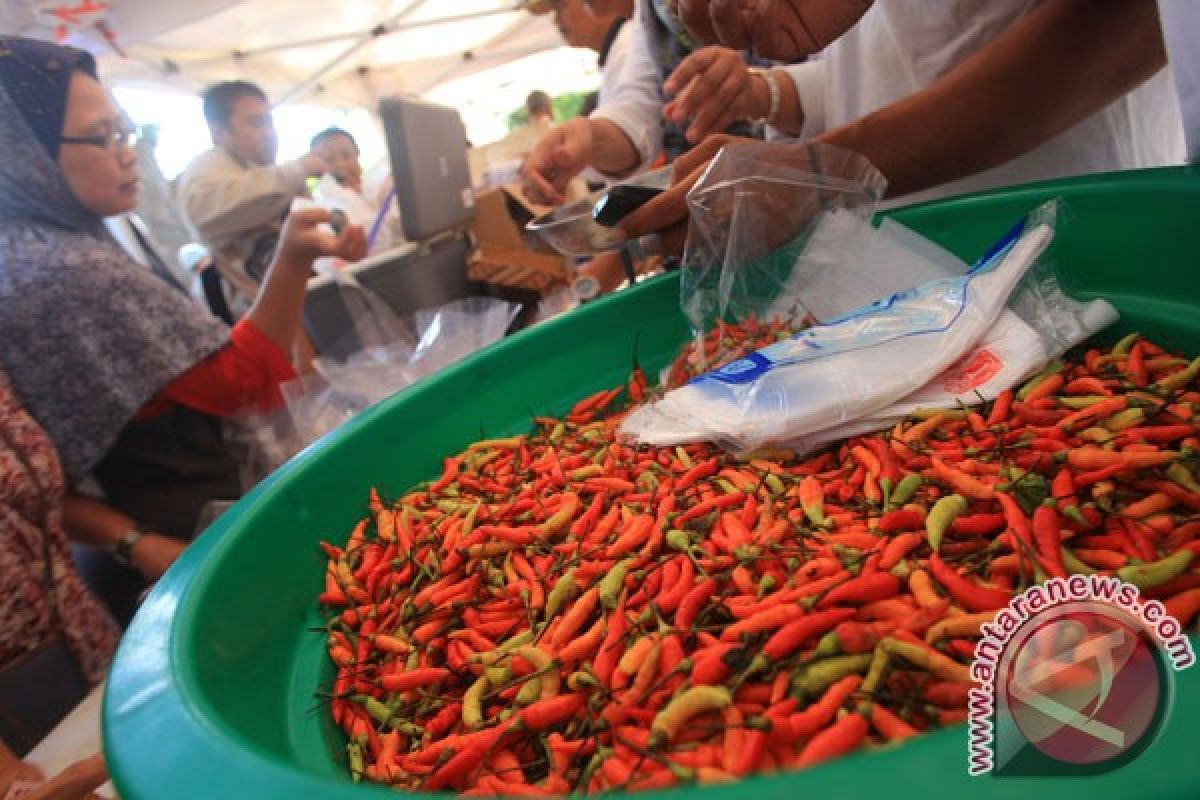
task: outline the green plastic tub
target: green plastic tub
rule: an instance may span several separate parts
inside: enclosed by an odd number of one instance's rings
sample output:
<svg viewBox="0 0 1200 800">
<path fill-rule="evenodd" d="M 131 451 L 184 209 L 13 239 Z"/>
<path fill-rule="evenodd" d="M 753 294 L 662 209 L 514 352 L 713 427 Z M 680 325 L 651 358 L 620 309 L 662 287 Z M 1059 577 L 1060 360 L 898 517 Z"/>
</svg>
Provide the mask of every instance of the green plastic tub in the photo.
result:
<svg viewBox="0 0 1200 800">
<path fill-rule="evenodd" d="M 151 593 L 122 642 L 107 687 L 103 716 L 104 743 L 115 785 L 126 800 L 205 798 L 353 798 L 395 796 L 387 789 L 353 785 L 343 765 L 343 740 L 317 705 L 313 692 L 331 676 L 320 635 L 308 630 L 321 622 L 314 599 L 322 589 L 324 564 L 317 540 L 344 541 L 353 522 L 362 515 L 369 487 L 379 485 L 393 495 L 439 472 L 441 458 L 480 437 L 522 432 L 532 413 L 561 413 L 583 394 L 614 385 L 627 375 L 636 338 L 643 363 L 657 370 L 686 338 L 675 276 L 665 276 L 508 339 L 381 404 L 293 460 L 228 512 L 188 550 Z M 1200 354 L 1200 174 L 1187 168 L 1090 176 L 970 196 L 896 211 L 893 216 L 971 261 L 1026 211 L 1056 195 L 1068 199 L 1067 217 L 1059 232 L 1064 281 L 1078 296 L 1105 296 L 1123 312 L 1122 330 L 1138 329 L 1167 347 Z M 1093 798 L 1200 799 L 1200 763 L 1196 747 L 1200 718 L 1200 667 L 1178 675 L 1174 708 L 1160 737 L 1136 762 L 1100 778 L 1022 780 L 967 777 L 965 726 L 921 738 L 894 750 L 856 755 L 806 772 L 752 779 L 745 783 L 664 793 L 676 796 L 787 798 Z"/>
</svg>

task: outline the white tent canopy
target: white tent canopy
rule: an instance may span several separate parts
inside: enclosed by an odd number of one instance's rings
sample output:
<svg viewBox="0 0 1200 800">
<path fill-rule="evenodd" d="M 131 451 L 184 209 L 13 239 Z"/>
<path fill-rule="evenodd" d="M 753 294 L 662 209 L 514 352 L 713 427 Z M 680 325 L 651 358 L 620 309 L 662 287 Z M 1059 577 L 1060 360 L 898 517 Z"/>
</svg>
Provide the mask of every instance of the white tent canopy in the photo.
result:
<svg viewBox="0 0 1200 800">
<path fill-rule="evenodd" d="M 106 82 L 126 86 L 171 86 L 192 92 L 219 80 L 243 78 L 263 85 L 275 102 L 297 102 L 375 109 L 380 97 L 397 93 L 428 95 L 439 86 L 471 87 L 470 77 L 521 61 L 531 81 L 511 94 L 542 87 L 551 93 L 596 85 L 593 55 L 565 48 L 549 16 L 535 16 L 517 9 L 515 0 L 345 0 L 332 4 L 323 0 L 173 0 L 0 0 L 0 25 L 4 30 L 67 38 L 98 53 Z M 449 94 L 472 97 L 468 87 Z"/>
</svg>

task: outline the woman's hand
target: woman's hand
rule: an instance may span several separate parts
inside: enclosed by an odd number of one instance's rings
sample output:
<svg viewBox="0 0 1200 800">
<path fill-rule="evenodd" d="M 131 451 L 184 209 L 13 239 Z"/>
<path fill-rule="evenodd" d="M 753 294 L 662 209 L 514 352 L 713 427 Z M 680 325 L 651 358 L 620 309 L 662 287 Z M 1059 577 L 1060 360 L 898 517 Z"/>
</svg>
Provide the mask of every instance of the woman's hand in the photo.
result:
<svg viewBox="0 0 1200 800">
<path fill-rule="evenodd" d="M 20 800 L 81 800 L 94 798 L 93 791 L 109 779 L 102 753 L 98 753 L 73 764 L 60 773 L 36 788 L 20 792 L 14 796 Z"/>
<path fill-rule="evenodd" d="M 331 211 L 313 208 L 292 211 L 285 221 L 274 260 L 277 264 L 310 271 L 315 260 L 320 257 L 336 257 L 351 262 L 360 260 L 366 255 L 367 247 L 366 236 L 361 226 L 347 226 L 340 235 L 335 235 L 321 225 L 330 221 Z"/>
<path fill-rule="evenodd" d="M 36 766 L 23 761 L 17 758 L 5 749 L 3 756 L 0 760 L 0 798 L 8 798 L 11 787 L 16 783 L 36 783 L 45 779 L 42 771 Z"/>
<path fill-rule="evenodd" d="M 131 559 L 133 566 L 137 568 L 148 581 L 152 582 L 161 577 L 186 547 L 185 543 L 177 539 L 153 533 L 147 533 L 140 538 L 132 548 Z"/>
<path fill-rule="evenodd" d="M 769 89 L 765 77 L 753 75 L 738 52 L 724 47 L 709 47 L 694 52 L 684 59 L 664 84 L 665 92 L 675 98 L 664 107 L 664 117 L 681 125 L 691 119 L 685 133 L 689 142 L 696 143 L 713 133 L 720 133 L 737 121 L 763 118 L 767 115 L 770 103 Z"/>
</svg>

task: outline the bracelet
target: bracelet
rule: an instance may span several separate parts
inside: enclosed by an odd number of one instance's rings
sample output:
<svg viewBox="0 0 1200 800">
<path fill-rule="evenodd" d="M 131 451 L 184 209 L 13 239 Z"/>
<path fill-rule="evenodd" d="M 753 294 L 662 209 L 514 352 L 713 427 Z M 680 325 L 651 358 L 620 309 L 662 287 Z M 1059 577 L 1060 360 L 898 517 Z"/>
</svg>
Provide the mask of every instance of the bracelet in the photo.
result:
<svg viewBox="0 0 1200 800">
<path fill-rule="evenodd" d="M 128 567 L 132 566 L 132 551 L 136 544 L 144 537 L 144 533 L 134 527 L 124 534 L 122 538 L 114 545 L 111 551 L 113 558 L 118 564 Z"/>
<path fill-rule="evenodd" d="M 772 124 L 778 115 L 781 103 L 781 95 L 779 86 L 772 70 L 755 67 L 749 67 L 748 72 L 752 75 L 758 75 L 762 77 L 768 87 L 768 110 L 765 116 L 751 121 L 762 124 Z"/>
</svg>

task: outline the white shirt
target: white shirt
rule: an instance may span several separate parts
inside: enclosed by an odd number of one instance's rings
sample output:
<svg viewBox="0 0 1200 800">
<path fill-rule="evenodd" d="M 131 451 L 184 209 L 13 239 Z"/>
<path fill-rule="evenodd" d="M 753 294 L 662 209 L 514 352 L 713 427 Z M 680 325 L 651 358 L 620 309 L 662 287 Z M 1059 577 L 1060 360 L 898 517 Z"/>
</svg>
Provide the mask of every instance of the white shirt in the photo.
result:
<svg viewBox="0 0 1200 800">
<path fill-rule="evenodd" d="M 307 195 L 305 166 L 300 159 L 280 165 L 251 166 L 219 146 L 192 161 L 179 179 L 177 191 L 181 207 L 188 221 L 196 230 L 220 266 L 222 273 L 246 299 L 253 299 L 257 292 L 257 282 L 244 271 L 243 261 L 249 256 L 255 240 L 266 232 L 278 229 L 294 198 Z"/>
<path fill-rule="evenodd" d="M 662 110 L 665 103 L 658 68 L 651 55 L 640 16 L 636 14 L 622 26 L 611 48 L 603 70 L 597 107 L 588 118 L 609 120 L 622 130 L 634 146 L 640 158 L 639 169 L 649 165 L 660 152 L 662 144 Z"/>
<path fill-rule="evenodd" d="M 1158 7 L 1170 64 L 1180 101 L 1189 162 L 1200 162 L 1200 41 L 1196 40 L 1200 32 L 1200 4 L 1193 0 L 1158 0 Z"/>
<path fill-rule="evenodd" d="M 947 0 L 932 4 L 924 0 L 878 0 L 856 25 L 812 61 L 788 67 L 806 117 L 801 135 L 805 139 L 839 127 L 921 90 L 994 39 L 1037 4 L 1034 0 Z M 1181 163 L 1184 155 L 1182 123 L 1171 77 L 1166 69 L 1135 90 L 1037 148 L 998 167 L 921 192 L 890 200 L 887 205 L 904 204 L 984 189 L 1086 173 Z"/>
</svg>

